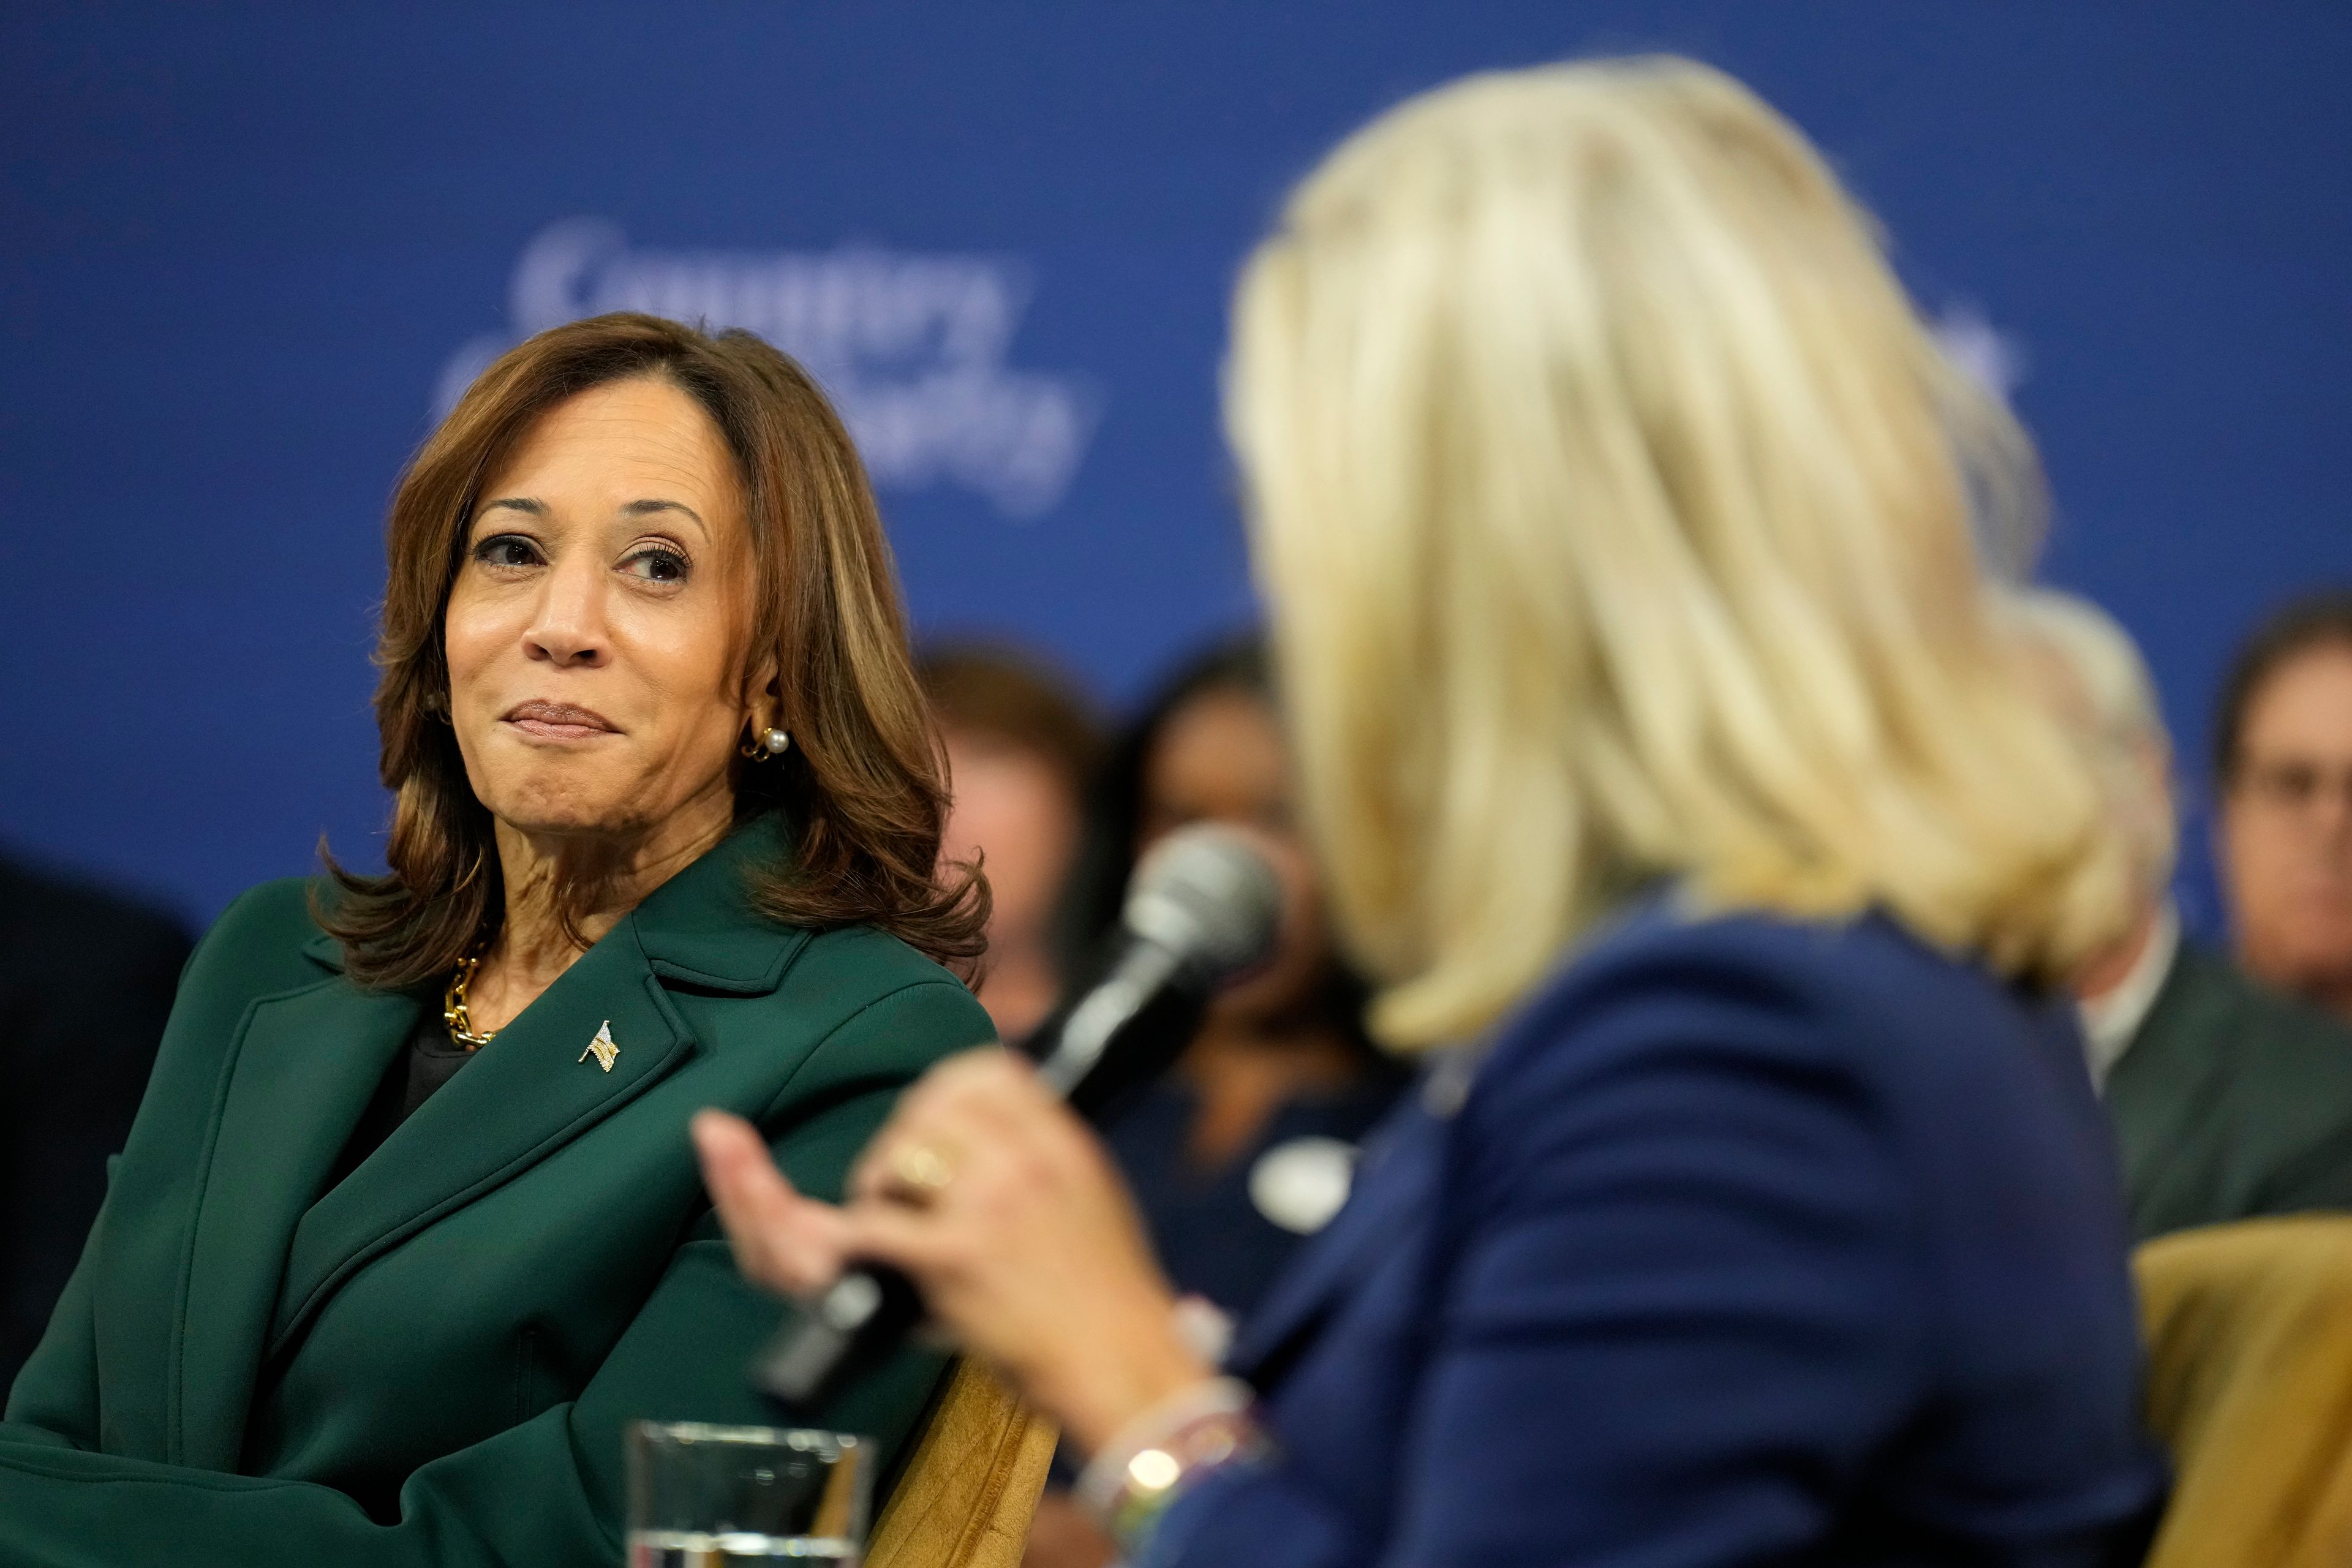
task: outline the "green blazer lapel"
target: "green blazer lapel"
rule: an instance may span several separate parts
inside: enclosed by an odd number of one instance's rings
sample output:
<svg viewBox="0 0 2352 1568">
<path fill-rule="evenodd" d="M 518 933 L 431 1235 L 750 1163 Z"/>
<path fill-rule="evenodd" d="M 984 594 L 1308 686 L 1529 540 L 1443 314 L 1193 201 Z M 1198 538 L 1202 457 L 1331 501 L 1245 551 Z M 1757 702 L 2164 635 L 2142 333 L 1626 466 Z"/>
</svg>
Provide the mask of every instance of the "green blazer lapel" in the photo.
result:
<svg viewBox="0 0 2352 1568">
<path fill-rule="evenodd" d="M 310 1209 L 295 1232 L 269 1339 L 268 1356 L 280 1355 L 336 1289 L 358 1269 L 445 1215 L 491 1192 L 594 1126 L 682 1060 L 694 1047 L 688 1028 L 668 1002 L 640 946 L 634 914 L 595 944 L 347 1177 Z M 593 1047 L 609 1036 L 609 1061 Z"/>
<path fill-rule="evenodd" d="M 651 896 L 635 914 L 640 942 L 654 972 L 665 978 L 703 990 L 741 996 L 766 994 L 774 991 L 813 933 L 804 928 L 780 926 L 763 918 L 751 905 L 746 877 L 758 863 L 773 864 L 785 855 L 780 817 L 771 813 L 740 826 L 720 846 Z"/>
<path fill-rule="evenodd" d="M 235 1470 L 263 1345 L 292 1238 L 378 1083 L 414 1026 L 419 1004 L 408 994 L 363 992 L 323 975 L 320 984 L 260 999 L 248 1010 L 223 1074 L 211 1133 L 197 1180 L 200 1194 L 189 1238 L 166 1393 L 166 1445 L 171 1461 L 205 1469 Z"/>
</svg>

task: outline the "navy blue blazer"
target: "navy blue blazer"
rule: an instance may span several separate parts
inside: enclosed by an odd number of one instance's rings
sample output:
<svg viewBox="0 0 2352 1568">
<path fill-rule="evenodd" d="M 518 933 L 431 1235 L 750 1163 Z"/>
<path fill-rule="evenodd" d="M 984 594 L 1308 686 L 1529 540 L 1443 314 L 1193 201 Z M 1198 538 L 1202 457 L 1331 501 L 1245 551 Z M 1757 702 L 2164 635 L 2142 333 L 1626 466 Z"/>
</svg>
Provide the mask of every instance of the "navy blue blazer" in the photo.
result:
<svg viewBox="0 0 2352 1568">
<path fill-rule="evenodd" d="M 1260 1387 L 1278 1457 L 1208 1479 L 1167 1514 L 1144 1564 L 1515 1568 L 1723 1568 L 1729 1563 L 2100 1565 L 2137 1563 L 2165 1492 L 2164 1467 L 2138 1423 L 2140 1359 L 2113 1152 L 2067 1008 L 2035 1003 L 1875 916 L 1835 926 L 1748 916 L 1689 920 L 1658 900 L 1591 943 L 1496 1036 L 1483 1060 L 1442 1063 L 1385 1127 L 1343 1214 L 1301 1254 L 1242 1332 L 1230 1364 Z"/>
</svg>

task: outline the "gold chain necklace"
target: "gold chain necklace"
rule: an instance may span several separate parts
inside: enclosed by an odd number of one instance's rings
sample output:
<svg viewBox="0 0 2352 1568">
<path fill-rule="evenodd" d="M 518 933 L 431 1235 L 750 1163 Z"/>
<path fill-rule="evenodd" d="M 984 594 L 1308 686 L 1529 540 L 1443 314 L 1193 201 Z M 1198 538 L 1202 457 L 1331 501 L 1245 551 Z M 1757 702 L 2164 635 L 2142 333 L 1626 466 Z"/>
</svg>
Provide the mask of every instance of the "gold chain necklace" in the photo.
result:
<svg viewBox="0 0 2352 1568">
<path fill-rule="evenodd" d="M 459 961 L 445 994 L 444 1018 L 450 1040 L 470 1052 L 488 1044 L 498 1031 L 476 1032 L 471 1022 L 467 1001 L 467 987 L 484 955 L 485 944 L 476 947 Z"/>
</svg>

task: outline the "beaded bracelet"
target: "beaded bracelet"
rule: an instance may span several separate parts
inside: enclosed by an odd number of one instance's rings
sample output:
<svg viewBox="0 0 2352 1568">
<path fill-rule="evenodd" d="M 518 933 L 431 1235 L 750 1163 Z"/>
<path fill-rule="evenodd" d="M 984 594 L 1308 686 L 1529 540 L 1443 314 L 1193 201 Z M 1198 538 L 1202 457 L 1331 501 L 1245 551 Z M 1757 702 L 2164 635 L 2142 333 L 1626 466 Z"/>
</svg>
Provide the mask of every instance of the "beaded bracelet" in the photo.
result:
<svg viewBox="0 0 2352 1568">
<path fill-rule="evenodd" d="M 1076 1488 L 1078 1500 L 1109 1533 L 1126 1556 L 1134 1557 L 1171 1505 L 1202 1477 L 1220 1468 L 1265 1457 L 1271 1446 L 1252 1415 L 1253 1392 L 1238 1379 L 1219 1378 L 1189 1388 L 1135 1420 L 1090 1462 Z"/>
</svg>

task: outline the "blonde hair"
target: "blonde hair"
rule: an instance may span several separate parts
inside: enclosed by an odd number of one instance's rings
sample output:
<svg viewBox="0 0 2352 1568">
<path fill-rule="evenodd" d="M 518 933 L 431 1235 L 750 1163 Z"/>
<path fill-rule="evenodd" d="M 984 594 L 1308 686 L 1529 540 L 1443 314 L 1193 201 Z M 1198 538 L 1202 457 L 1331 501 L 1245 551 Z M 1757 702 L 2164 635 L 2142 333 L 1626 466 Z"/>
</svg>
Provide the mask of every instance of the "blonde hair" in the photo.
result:
<svg viewBox="0 0 2352 1568">
<path fill-rule="evenodd" d="M 1470 78 L 1408 102 L 1353 135 L 1301 184 L 1240 280 L 1227 392 L 1229 431 L 1249 486 L 1260 573 L 1273 605 L 1306 801 L 1342 933 L 1380 981 L 1372 1028 L 1400 1048 L 1465 1037 L 1488 1025 L 1633 888 L 1673 877 L 1702 905 L 1838 920 L 1877 905 L 1932 942 L 2035 983 L 2055 982 L 2123 925 L 2127 878 L 2089 778 L 1993 628 L 1971 524 L 2031 533 L 2041 497 L 2030 443 L 2004 409 L 1943 358 L 1888 269 L 1870 223 L 1798 132 L 1735 80 L 1694 62 L 1661 58 L 1577 64 Z"/>
<path fill-rule="evenodd" d="M 2016 588 L 2002 597 L 2001 606 L 2014 634 L 2045 655 L 2047 698 L 2084 750 L 2108 800 L 2111 816 L 2127 842 L 2142 890 L 2154 895 L 2168 884 L 2177 857 L 2178 827 L 2168 774 L 2172 752 L 2153 679 L 2136 643 L 2122 625 L 2095 602 L 2045 586 Z"/>
</svg>

